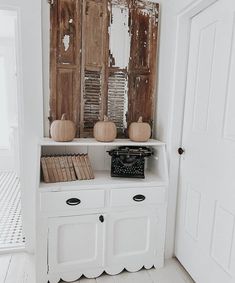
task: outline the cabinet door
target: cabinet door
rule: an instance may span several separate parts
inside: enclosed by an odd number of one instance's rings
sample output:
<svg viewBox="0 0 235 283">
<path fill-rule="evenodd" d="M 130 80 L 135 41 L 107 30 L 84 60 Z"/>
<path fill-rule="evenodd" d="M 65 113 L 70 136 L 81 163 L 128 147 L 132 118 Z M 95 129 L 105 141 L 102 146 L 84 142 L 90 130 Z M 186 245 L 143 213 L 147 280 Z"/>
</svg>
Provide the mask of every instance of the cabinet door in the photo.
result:
<svg viewBox="0 0 235 283">
<path fill-rule="evenodd" d="M 85 268 L 96 268 L 103 265 L 103 255 L 104 223 L 100 221 L 100 215 L 87 215 L 83 216 L 77 216 L 56 218 L 50 220 L 49 228 L 48 247 L 49 272 L 61 272 L 59 273 L 75 270 L 81 270 Z"/>
<path fill-rule="evenodd" d="M 158 234 L 158 229 L 159 221 L 155 210 L 147 209 L 143 210 L 137 210 L 130 212 L 114 213 L 109 216 L 107 235 L 108 242 L 107 243 L 107 265 L 109 266 L 120 265 L 124 267 L 149 265 L 154 264 L 156 253 L 157 255 L 157 241 L 160 240 Z"/>
</svg>

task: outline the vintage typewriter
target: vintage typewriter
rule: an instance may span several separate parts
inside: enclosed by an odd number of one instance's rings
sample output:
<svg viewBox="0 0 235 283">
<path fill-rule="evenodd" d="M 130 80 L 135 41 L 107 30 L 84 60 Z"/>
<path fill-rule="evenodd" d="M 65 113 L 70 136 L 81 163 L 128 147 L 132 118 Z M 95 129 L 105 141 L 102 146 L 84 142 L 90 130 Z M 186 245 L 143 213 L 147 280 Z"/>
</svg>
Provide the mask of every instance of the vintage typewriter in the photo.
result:
<svg viewBox="0 0 235 283">
<path fill-rule="evenodd" d="M 145 178 L 145 157 L 150 157 L 153 153 L 153 149 L 148 147 L 128 146 L 122 146 L 115 149 L 108 151 L 109 155 L 112 157 L 111 162 L 111 176 L 114 177 L 139 178 Z"/>
</svg>

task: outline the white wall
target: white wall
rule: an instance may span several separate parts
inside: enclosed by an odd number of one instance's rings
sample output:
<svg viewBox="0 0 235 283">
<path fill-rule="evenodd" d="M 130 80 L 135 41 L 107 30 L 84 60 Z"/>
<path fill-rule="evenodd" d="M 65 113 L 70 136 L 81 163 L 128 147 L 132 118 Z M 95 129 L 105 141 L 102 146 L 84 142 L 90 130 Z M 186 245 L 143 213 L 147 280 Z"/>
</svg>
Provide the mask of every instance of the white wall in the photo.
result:
<svg viewBox="0 0 235 283">
<path fill-rule="evenodd" d="M 41 137 L 43 132 L 43 116 L 42 112 L 43 108 L 42 75 L 42 62 L 41 19 L 41 1 L 15 0 L 1 0 L 0 5 L 0 9 L 18 10 L 19 28 L 19 35 L 18 62 L 19 67 L 18 72 L 19 83 L 18 87 L 19 103 L 19 113 L 21 157 L 21 173 L 22 203 L 24 226 L 26 234 L 27 247 L 30 252 L 34 249 L 35 233 L 35 201 L 36 179 L 36 170 L 38 170 L 37 157 L 37 146 L 39 137 Z"/>
</svg>

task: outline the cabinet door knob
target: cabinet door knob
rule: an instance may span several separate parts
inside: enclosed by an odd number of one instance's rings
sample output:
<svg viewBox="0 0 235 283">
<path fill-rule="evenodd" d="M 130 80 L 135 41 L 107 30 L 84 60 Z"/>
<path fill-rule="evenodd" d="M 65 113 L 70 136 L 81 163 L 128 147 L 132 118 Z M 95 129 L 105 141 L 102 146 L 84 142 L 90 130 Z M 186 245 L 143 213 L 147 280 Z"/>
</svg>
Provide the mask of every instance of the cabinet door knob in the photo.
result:
<svg viewBox="0 0 235 283">
<path fill-rule="evenodd" d="M 71 206 L 75 206 L 81 203 L 81 200 L 77 198 L 71 198 L 67 200 L 66 203 L 66 204 Z"/>
<path fill-rule="evenodd" d="M 105 216 L 101 215 L 99 217 L 100 222 L 103 223 L 104 221 L 104 217 Z"/>
<path fill-rule="evenodd" d="M 179 155 L 181 155 L 186 151 L 184 149 L 180 147 L 179 149 L 178 147 L 178 151 Z"/>
<path fill-rule="evenodd" d="M 133 197 L 133 200 L 137 202 L 141 202 L 145 200 L 145 196 L 140 194 L 136 195 Z"/>
</svg>

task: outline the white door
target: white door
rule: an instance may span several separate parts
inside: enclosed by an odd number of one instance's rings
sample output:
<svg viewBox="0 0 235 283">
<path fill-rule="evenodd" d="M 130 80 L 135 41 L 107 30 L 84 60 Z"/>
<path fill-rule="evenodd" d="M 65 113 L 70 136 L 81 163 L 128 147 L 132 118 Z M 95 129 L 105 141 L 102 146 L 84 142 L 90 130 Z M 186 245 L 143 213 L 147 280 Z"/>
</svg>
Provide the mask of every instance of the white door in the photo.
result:
<svg viewBox="0 0 235 283">
<path fill-rule="evenodd" d="M 182 142 L 185 152 L 181 158 L 181 164 L 179 186 L 179 197 L 176 246 L 176 255 L 197 283 L 235 283 L 235 277 L 235 0 L 219 0 L 192 18 L 189 61 L 186 92 L 185 111 Z"/>
<path fill-rule="evenodd" d="M 162 258 L 164 247 L 158 246 L 165 242 L 160 239 L 161 235 L 159 226 L 161 219 L 160 214 L 158 218 L 156 211 L 149 209 L 142 210 L 138 210 L 113 213 L 108 216 L 107 237 L 107 248 L 106 252 L 107 260 L 106 266 L 122 266 L 122 268 L 127 267 L 129 271 L 136 271 L 144 265 L 149 268 L 153 266 L 157 261 L 158 258 Z"/>
<path fill-rule="evenodd" d="M 60 218 L 50 219 L 49 224 L 48 250 L 49 272 L 52 273 L 64 273 L 70 271 L 82 271 L 88 268 L 98 268 L 103 266 L 103 260 L 104 246 L 103 244 L 104 240 L 105 222 L 99 217 L 104 217 L 99 215 L 87 215 L 83 216 L 61 217 Z"/>
</svg>

